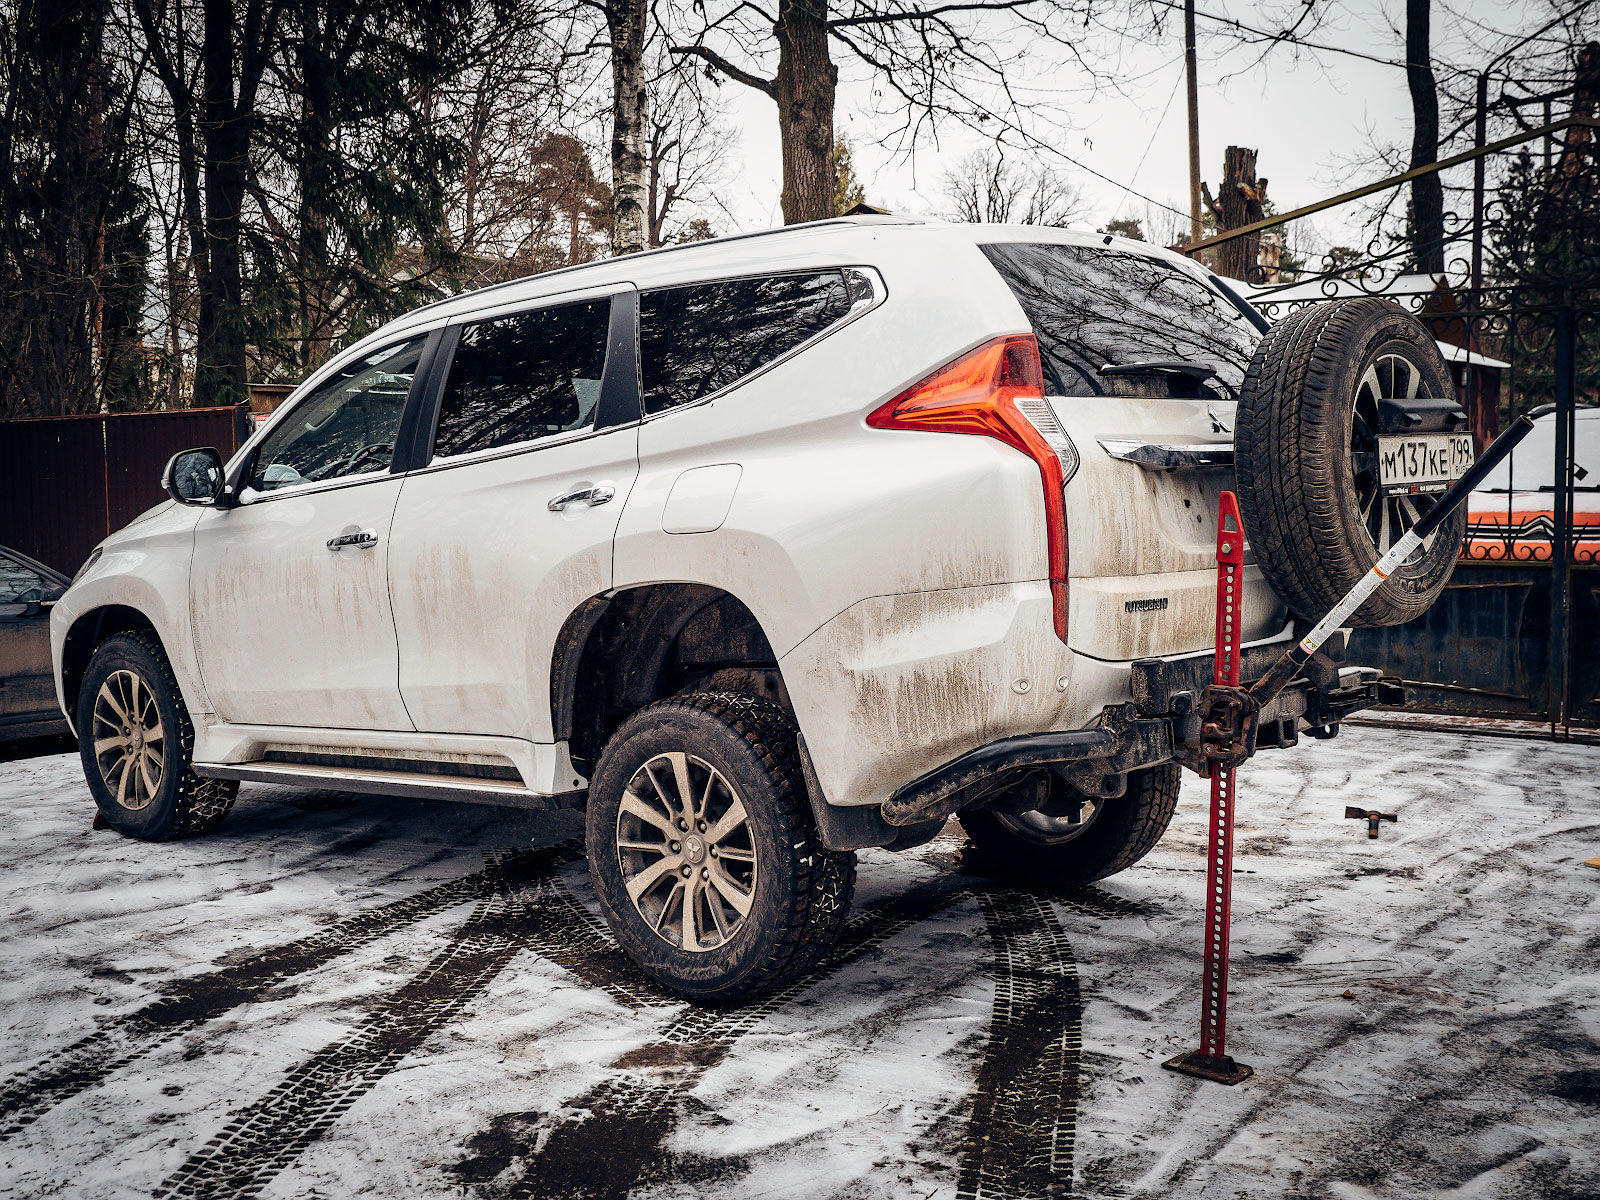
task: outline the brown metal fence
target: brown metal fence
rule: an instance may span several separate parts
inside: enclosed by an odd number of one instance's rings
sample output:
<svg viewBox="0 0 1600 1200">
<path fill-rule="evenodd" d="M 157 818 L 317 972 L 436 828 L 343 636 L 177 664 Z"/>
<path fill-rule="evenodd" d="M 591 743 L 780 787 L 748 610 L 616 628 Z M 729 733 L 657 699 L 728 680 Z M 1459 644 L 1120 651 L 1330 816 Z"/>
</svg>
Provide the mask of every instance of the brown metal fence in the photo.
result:
<svg viewBox="0 0 1600 1200">
<path fill-rule="evenodd" d="M 8 546 L 71 575 L 100 540 L 164 498 L 159 476 L 167 460 L 179 450 L 211 444 L 230 457 L 248 433 L 248 419 L 243 406 L 144 413 L 104 414 L 0 421 L 0 545 Z"/>
</svg>

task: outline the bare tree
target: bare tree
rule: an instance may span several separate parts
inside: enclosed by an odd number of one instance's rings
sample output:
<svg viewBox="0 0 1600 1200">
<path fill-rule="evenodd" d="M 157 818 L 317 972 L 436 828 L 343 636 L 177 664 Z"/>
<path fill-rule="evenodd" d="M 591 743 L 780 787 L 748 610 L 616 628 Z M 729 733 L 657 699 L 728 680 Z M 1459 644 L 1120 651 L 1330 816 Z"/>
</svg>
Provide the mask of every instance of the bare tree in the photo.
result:
<svg viewBox="0 0 1600 1200">
<path fill-rule="evenodd" d="M 1009 223 L 1065 227 L 1084 214 L 1085 208 L 1080 191 L 1048 167 L 1035 164 L 1023 168 L 997 150 L 987 149 L 971 152 L 942 177 L 941 186 L 949 219 L 968 222 Z"/>
<path fill-rule="evenodd" d="M 285 6 L 280 0 L 250 0 L 240 21 L 230 0 L 205 0 L 199 9 L 200 29 L 192 28 L 193 9 L 175 0 L 130 0 L 152 65 L 170 99 L 183 205 L 198 298 L 197 360 L 194 389 L 195 404 L 229 403 L 244 399 L 246 372 L 242 261 L 240 247 L 249 158 L 256 130 L 256 106 Z"/>
<path fill-rule="evenodd" d="M 1265 217 L 1268 179 L 1256 175 L 1257 150 L 1231 145 L 1225 151 L 1223 176 L 1215 197 L 1207 184 L 1201 184 L 1205 203 L 1217 223 L 1218 232 L 1225 232 L 1258 222 Z M 1258 231 L 1223 243 L 1216 250 L 1218 271 L 1222 275 L 1241 280 L 1253 280 L 1258 268 L 1260 235 Z"/>
<path fill-rule="evenodd" d="M 460 173 L 449 183 L 444 210 L 447 239 L 459 254 L 454 272 L 444 272 L 452 286 L 477 286 L 598 256 L 610 236 L 610 190 L 596 178 L 586 141 L 558 130 L 585 130 L 596 144 L 605 138 L 597 122 L 586 122 L 577 109 L 580 97 L 596 89 L 607 65 L 594 52 L 597 30 L 582 10 L 552 11 L 523 5 L 500 17 L 490 5 L 479 18 L 480 45 L 469 66 L 441 83 L 427 98 L 430 124 L 460 144 Z"/>
<path fill-rule="evenodd" d="M 708 94 L 704 79 L 663 53 L 652 70 L 645 143 L 647 238 L 649 247 L 658 247 L 675 240 L 674 233 L 685 211 L 721 206 L 720 194 L 727 182 L 731 164 L 730 150 L 738 136 L 726 124 L 720 98 Z"/>
<path fill-rule="evenodd" d="M 610 34 L 613 83 L 613 111 L 611 146 L 613 220 L 612 237 L 614 252 L 622 254 L 644 250 L 647 241 L 646 180 L 645 140 L 647 135 L 648 109 L 644 59 L 648 8 L 646 0 L 605 0 L 604 8 Z"/>
<path fill-rule="evenodd" d="M 1088 95 L 1107 81 L 1090 63 L 1090 44 L 1120 10 L 1097 7 L 1089 0 L 964 0 L 927 6 L 907 0 L 843 0 L 835 10 L 827 0 L 779 0 L 775 15 L 749 0 L 725 0 L 720 4 L 698 3 L 685 14 L 689 26 L 673 42 L 672 53 L 701 60 L 710 74 L 763 92 L 777 104 L 783 162 L 783 213 L 786 223 L 831 217 L 835 203 L 834 106 L 839 71 L 833 57 L 836 48 L 870 76 L 891 139 L 908 151 L 932 137 L 938 124 L 952 122 L 1045 154 L 1061 155 L 1055 134 L 1068 122 L 1067 97 L 1074 87 Z M 1036 61 L 1049 76 L 1049 90 L 1030 91 L 1027 83 Z M 1069 78 L 1058 63 L 1045 63 L 1053 55 L 1071 66 Z"/>
<path fill-rule="evenodd" d="M 1439 157 L 1439 111 L 1436 79 L 1433 68 L 1430 44 L 1431 0 L 1406 0 L 1406 72 L 1413 113 L 1413 132 L 1410 163 L 1412 169 L 1437 162 Z M 1418 176 L 1412 181 L 1410 227 L 1414 260 L 1418 271 L 1436 275 L 1444 272 L 1444 206 L 1443 183 L 1438 172 Z"/>
</svg>

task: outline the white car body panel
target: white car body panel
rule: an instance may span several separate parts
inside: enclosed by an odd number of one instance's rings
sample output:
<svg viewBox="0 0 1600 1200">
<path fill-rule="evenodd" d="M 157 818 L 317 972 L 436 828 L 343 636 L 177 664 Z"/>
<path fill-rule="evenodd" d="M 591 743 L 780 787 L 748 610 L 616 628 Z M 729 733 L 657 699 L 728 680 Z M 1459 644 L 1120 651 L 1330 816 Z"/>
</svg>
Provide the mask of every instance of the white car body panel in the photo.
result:
<svg viewBox="0 0 1600 1200">
<path fill-rule="evenodd" d="M 51 638 L 58 701 L 70 724 L 76 720 L 76 695 L 67 695 L 60 667 L 65 636 L 79 618 L 112 605 L 132 609 L 145 615 L 161 634 L 187 707 L 197 723 L 211 718 L 211 706 L 202 684 L 190 632 L 189 581 L 193 531 L 202 512 L 167 501 L 146 512 L 102 543 L 97 554 L 53 607 L 51 615 Z"/>
<path fill-rule="evenodd" d="M 556 444 L 499 456 L 489 453 L 439 469 L 423 469 L 408 476 L 396 510 L 389 580 L 399 638 L 401 695 L 416 727 L 423 731 L 516 737 L 535 742 L 552 742 L 549 676 L 552 647 L 567 615 L 582 602 L 612 588 L 612 540 L 637 470 L 637 427 L 622 427 Z M 599 507 L 580 502 L 556 513 L 546 507 L 554 495 L 599 482 L 616 487 L 616 498 Z"/>
<path fill-rule="evenodd" d="M 413 729 L 397 685 L 396 637 L 387 580 L 391 522 L 403 480 L 380 474 L 338 486 L 287 489 L 254 498 L 236 508 L 204 511 L 195 529 L 191 584 L 193 635 L 204 685 L 216 715 L 226 722 L 385 730 Z M 350 529 L 373 529 L 379 540 L 372 547 L 329 550 L 326 541 Z"/>
</svg>

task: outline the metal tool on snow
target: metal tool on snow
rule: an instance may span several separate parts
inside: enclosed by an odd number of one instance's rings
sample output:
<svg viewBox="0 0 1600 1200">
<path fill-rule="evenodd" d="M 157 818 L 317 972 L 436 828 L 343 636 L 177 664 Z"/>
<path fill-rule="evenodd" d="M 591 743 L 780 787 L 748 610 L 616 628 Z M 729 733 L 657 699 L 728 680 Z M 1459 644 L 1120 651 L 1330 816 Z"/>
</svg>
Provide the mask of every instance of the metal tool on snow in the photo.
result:
<svg viewBox="0 0 1600 1200">
<path fill-rule="evenodd" d="M 1241 687 L 1239 675 L 1244 537 L 1235 494 L 1222 492 L 1217 533 L 1218 578 L 1214 681 L 1202 701 L 1201 766 L 1211 780 L 1205 932 L 1199 1048 L 1164 1062 L 1165 1068 L 1233 1085 L 1250 1077 L 1254 1070 L 1226 1055 L 1226 995 L 1230 925 L 1235 772 L 1253 753 L 1260 714 L 1293 680 L 1330 635 L 1337 631 L 1398 566 L 1405 562 L 1533 428 L 1532 419 L 1522 415 L 1495 440 L 1473 466 L 1440 495 L 1437 504 L 1391 546 L 1335 607 L 1249 688 Z M 1395 816 L 1351 808 L 1346 813 L 1369 818 L 1369 837 L 1376 837 L 1378 820 L 1395 820 Z"/>
<path fill-rule="evenodd" d="M 1347 806 L 1344 815 L 1346 819 L 1365 819 L 1368 823 L 1367 835 L 1369 839 L 1376 839 L 1379 835 L 1379 825 L 1383 820 L 1392 823 L 1397 822 L 1397 815 L 1383 813 L 1375 809 L 1367 810 L 1352 806 Z"/>
</svg>

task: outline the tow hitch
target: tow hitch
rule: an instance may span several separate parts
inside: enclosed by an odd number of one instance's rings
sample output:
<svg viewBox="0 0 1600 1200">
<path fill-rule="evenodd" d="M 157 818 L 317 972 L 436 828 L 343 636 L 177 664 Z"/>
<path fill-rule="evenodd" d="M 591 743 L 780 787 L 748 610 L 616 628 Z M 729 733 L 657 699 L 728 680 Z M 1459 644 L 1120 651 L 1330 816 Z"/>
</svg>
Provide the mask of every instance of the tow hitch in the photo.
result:
<svg viewBox="0 0 1600 1200">
<path fill-rule="evenodd" d="M 1213 684 L 1203 693 L 1197 769 L 1212 779 L 1199 1049 L 1166 1060 L 1164 1068 L 1235 1085 L 1250 1077 L 1254 1070 L 1226 1055 L 1226 1010 L 1236 769 L 1254 754 L 1261 714 L 1307 666 L 1313 656 L 1398 566 L 1405 561 L 1533 427 L 1529 417 L 1521 416 L 1494 441 L 1474 465 L 1441 495 L 1436 506 L 1408 530 L 1328 614 L 1249 688 L 1240 687 L 1240 628 L 1243 533 L 1234 493 L 1222 492 L 1217 539 L 1218 589 Z M 1376 838 L 1380 820 L 1396 821 L 1396 816 L 1351 807 L 1345 815 L 1369 820 L 1369 838 Z"/>
<path fill-rule="evenodd" d="M 1201 731 L 1201 758 L 1214 770 L 1234 770 L 1255 753 L 1261 705 L 1247 688 L 1228 684 L 1212 684 L 1205 694 Z"/>
</svg>

